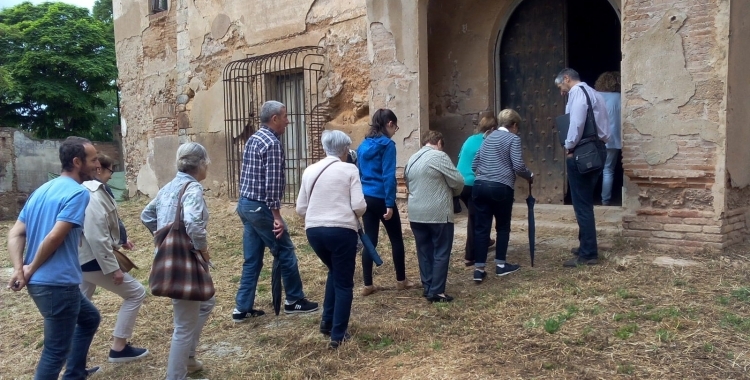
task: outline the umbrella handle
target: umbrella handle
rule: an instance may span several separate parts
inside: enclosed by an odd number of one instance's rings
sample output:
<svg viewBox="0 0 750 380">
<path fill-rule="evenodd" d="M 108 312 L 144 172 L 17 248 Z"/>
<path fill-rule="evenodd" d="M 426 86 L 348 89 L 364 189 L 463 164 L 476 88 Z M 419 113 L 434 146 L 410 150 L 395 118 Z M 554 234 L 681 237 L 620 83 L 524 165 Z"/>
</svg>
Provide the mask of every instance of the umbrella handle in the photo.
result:
<svg viewBox="0 0 750 380">
<path fill-rule="evenodd" d="M 532 184 L 530 183 L 528 184 L 529 188 L 529 196 L 532 196 Z"/>
</svg>

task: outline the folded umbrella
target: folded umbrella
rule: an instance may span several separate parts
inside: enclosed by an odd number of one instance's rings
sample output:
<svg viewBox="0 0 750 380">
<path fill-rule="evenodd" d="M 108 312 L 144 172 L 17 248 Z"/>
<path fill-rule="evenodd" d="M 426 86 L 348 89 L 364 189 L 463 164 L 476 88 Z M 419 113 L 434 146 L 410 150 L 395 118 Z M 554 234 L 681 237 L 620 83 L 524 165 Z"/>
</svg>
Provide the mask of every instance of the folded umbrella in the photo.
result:
<svg viewBox="0 0 750 380">
<path fill-rule="evenodd" d="M 532 195 L 532 186 L 529 182 L 529 194 L 526 200 L 528 207 L 528 227 L 530 256 L 531 266 L 534 267 L 535 251 L 535 221 L 533 207 L 534 209 L 535 199 Z"/>
<path fill-rule="evenodd" d="M 280 312 L 281 306 L 281 292 L 282 294 L 281 276 L 280 261 L 277 255 L 274 255 L 271 278 L 272 282 L 272 299 L 275 315 L 278 316 Z"/>
</svg>

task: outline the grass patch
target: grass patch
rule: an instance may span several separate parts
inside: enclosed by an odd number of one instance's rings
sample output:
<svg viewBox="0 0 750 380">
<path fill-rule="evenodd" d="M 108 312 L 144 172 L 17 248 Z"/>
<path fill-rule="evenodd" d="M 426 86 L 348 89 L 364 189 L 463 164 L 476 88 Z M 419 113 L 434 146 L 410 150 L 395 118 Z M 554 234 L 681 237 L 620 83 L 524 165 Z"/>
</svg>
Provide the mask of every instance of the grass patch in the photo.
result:
<svg viewBox="0 0 750 380">
<path fill-rule="evenodd" d="M 665 329 L 658 329 L 656 333 L 657 335 L 657 339 L 661 342 L 671 342 L 674 338 L 675 334 L 670 331 Z"/>
<path fill-rule="evenodd" d="M 740 288 L 732 291 L 731 293 L 732 297 L 741 302 L 748 303 L 750 303 L 750 288 L 746 287 L 742 287 Z"/>
<path fill-rule="evenodd" d="M 617 289 L 616 294 L 619 298 L 624 299 L 632 299 L 639 298 L 626 289 L 622 288 L 618 288 L 620 289 Z"/>
<path fill-rule="evenodd" d="M 624 340 L 629 338 L 633 336 L 638 330 L 638 325 L 634 323 L 629 323 L 617 329 L 614 334 L 617 338 Z"/>
<path fill-rule="evenodd" d="M 617 374 L 630 375 L 631 375 L 635 372 L 635 368 L 633 365 L 629 364 L 622 364 L 618 365 L 616 370 Z"/>
<path fill-rule="evenodd" d="M 732 313 L 725 313 L 721 320 L 721 325 L 727 327 L 731 327 L 737 330 L 744 332 L 750 332 L 750 318 L 744 318 Z"/>
</svg>

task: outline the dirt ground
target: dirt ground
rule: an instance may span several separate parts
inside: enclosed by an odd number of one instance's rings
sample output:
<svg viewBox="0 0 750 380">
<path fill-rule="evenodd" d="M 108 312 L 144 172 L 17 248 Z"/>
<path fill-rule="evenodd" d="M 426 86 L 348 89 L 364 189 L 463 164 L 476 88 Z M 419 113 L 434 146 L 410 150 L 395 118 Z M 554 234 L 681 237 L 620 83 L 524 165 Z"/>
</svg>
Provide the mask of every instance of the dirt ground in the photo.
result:
<svg viewBox="0 0 750 380">
<path fill-rule="evenodd" d="M 725 253 L 709 252 L 694 254 L 654 251 L 635 242 L 615 238 L 600 243 L 607 247 L 598 266 L 564 270 L 560 264 L 569 257 L 574 238 L 538 230 L 536 267 L 529 267 L 527 232 L 513 231 L 509 260 L 523 265 L 521 271 L 503 278 L 489 277 L 482 285 L 475 285 L 463 263 L 463 237 L 457 233 L 446 292 L 457 299 L 449 304 L 428 304 L 421 296 L 421 289 L 395 291 L 395 275 L 386 243 L 378 247 L 386 263 L 375 271 L 375 283 L 386 289 L 367 297 L 360 297 L 361 271 L 355 274 L 355 294 L 350 329 L 354 339 L 334 352 L 327 349 L 325 337 L 318 333 L 319 313 L 300 316 L 273 316 L 270 291 L 270 254 L 266 258 L 255 305 L 269 314 L 244 324 L 233 324 L 231 315 L 242 266 L 242 227 L 231 202 L 210 198 L 209 242 L 216 267 L 213 274 L 217 289 L 217 305 L 204 330 L 197 355 L 206 368 L 192 378 L 231 379 L 604 379 L 635 378 L 674 379 L 737 379 L 749 377 L 750 289 L 748 285 L 748 245 L 734 247 Z M 164 379 L 172 329 L 170 300 L 149 295 L 141 308 L 132 344 L 150 349 L 151 355 L 138 362 L 117 365 L 106 362 L 113 327 L 121 299 L 105 290 L 97 290 L 93 301 L 102 313 L 102 323 L 89 353 L 90 364 L 103 366 L 98 379 Z M 3 287 L 0 291 L 0 379 L 31 378 L 42 348 L 42 319 L 25 291 L 14 293 L 4 288 L 9 275 L 6 238 L 11 221 L 0 223 L 0 279 Z M 326 271 L 305 240 L 302 220 L 287 218 L 296 247 L 305 291 L 310 300 L 322 302 Z M 146 286 L 151 257 L 151 236 L 138 220 L 145 199 L 122 203 L 121 214 L 138 249 L 130 255 L 141 268 L 131 273 Z M 407 275 L 418 283 L 419 275 L 413 239 L 407 237 Z"/>
</svg>

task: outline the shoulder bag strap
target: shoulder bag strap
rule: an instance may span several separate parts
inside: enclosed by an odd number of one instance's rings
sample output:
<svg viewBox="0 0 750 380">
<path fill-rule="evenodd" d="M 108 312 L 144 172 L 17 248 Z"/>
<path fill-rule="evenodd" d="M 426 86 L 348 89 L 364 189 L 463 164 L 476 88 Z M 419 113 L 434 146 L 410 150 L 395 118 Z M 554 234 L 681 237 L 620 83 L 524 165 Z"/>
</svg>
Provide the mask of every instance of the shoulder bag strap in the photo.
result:
<svg viewBox="0 0 750 380">
<path fill-rule="evenodd" d="M 312 193 L 314 189 L 314 187 L 317 181 L 325 170 L 333 164 L 337 162 L 335 161 L 334 161 L 330 163 L 323 168 L 315 179 L 312 184 L 308 198 L 311 198 Z"/>
<path fill-rule="evenodd" d="M 584 129 L 582 138 L 597 136 L 597 127 L 595 117 L 594 119 L 593 106 L 590 97 L 588 93 L 583 85 L 580 85 L 581 88 L 586 96 L 588 108 L 587 113 L 587 119 L 591 119 L 592 123 L 589 125 L 593 126 L 593 131 L 590 130 Z M 589 124 L 585 122 L 584 127 L 588 126 Z"/>
<path fill-rule="evenodd" d="M 179 228 L 183 222 L 181 217 L 182 211 L 182 198 L 185 192 L 187 187 L 194 181 L 190 181 L 185 183 L 182 188 L 178 196 L 177 201 L 177 206 L 176 211 L 175 218 L 172 224 L 172 229 L 174 230 Z"/>
<path fill-rule="evenodd" d="M 415 159 L 414 162 L 412 162 L 411 166 L 407 165 L 407 166 L 405 169 L 405 174 L 408 178 L 409 169 L 415 164 L 416 164 L 423 155 L 430 151 L 431 150 L 426 150 Z"/>
</svg>

